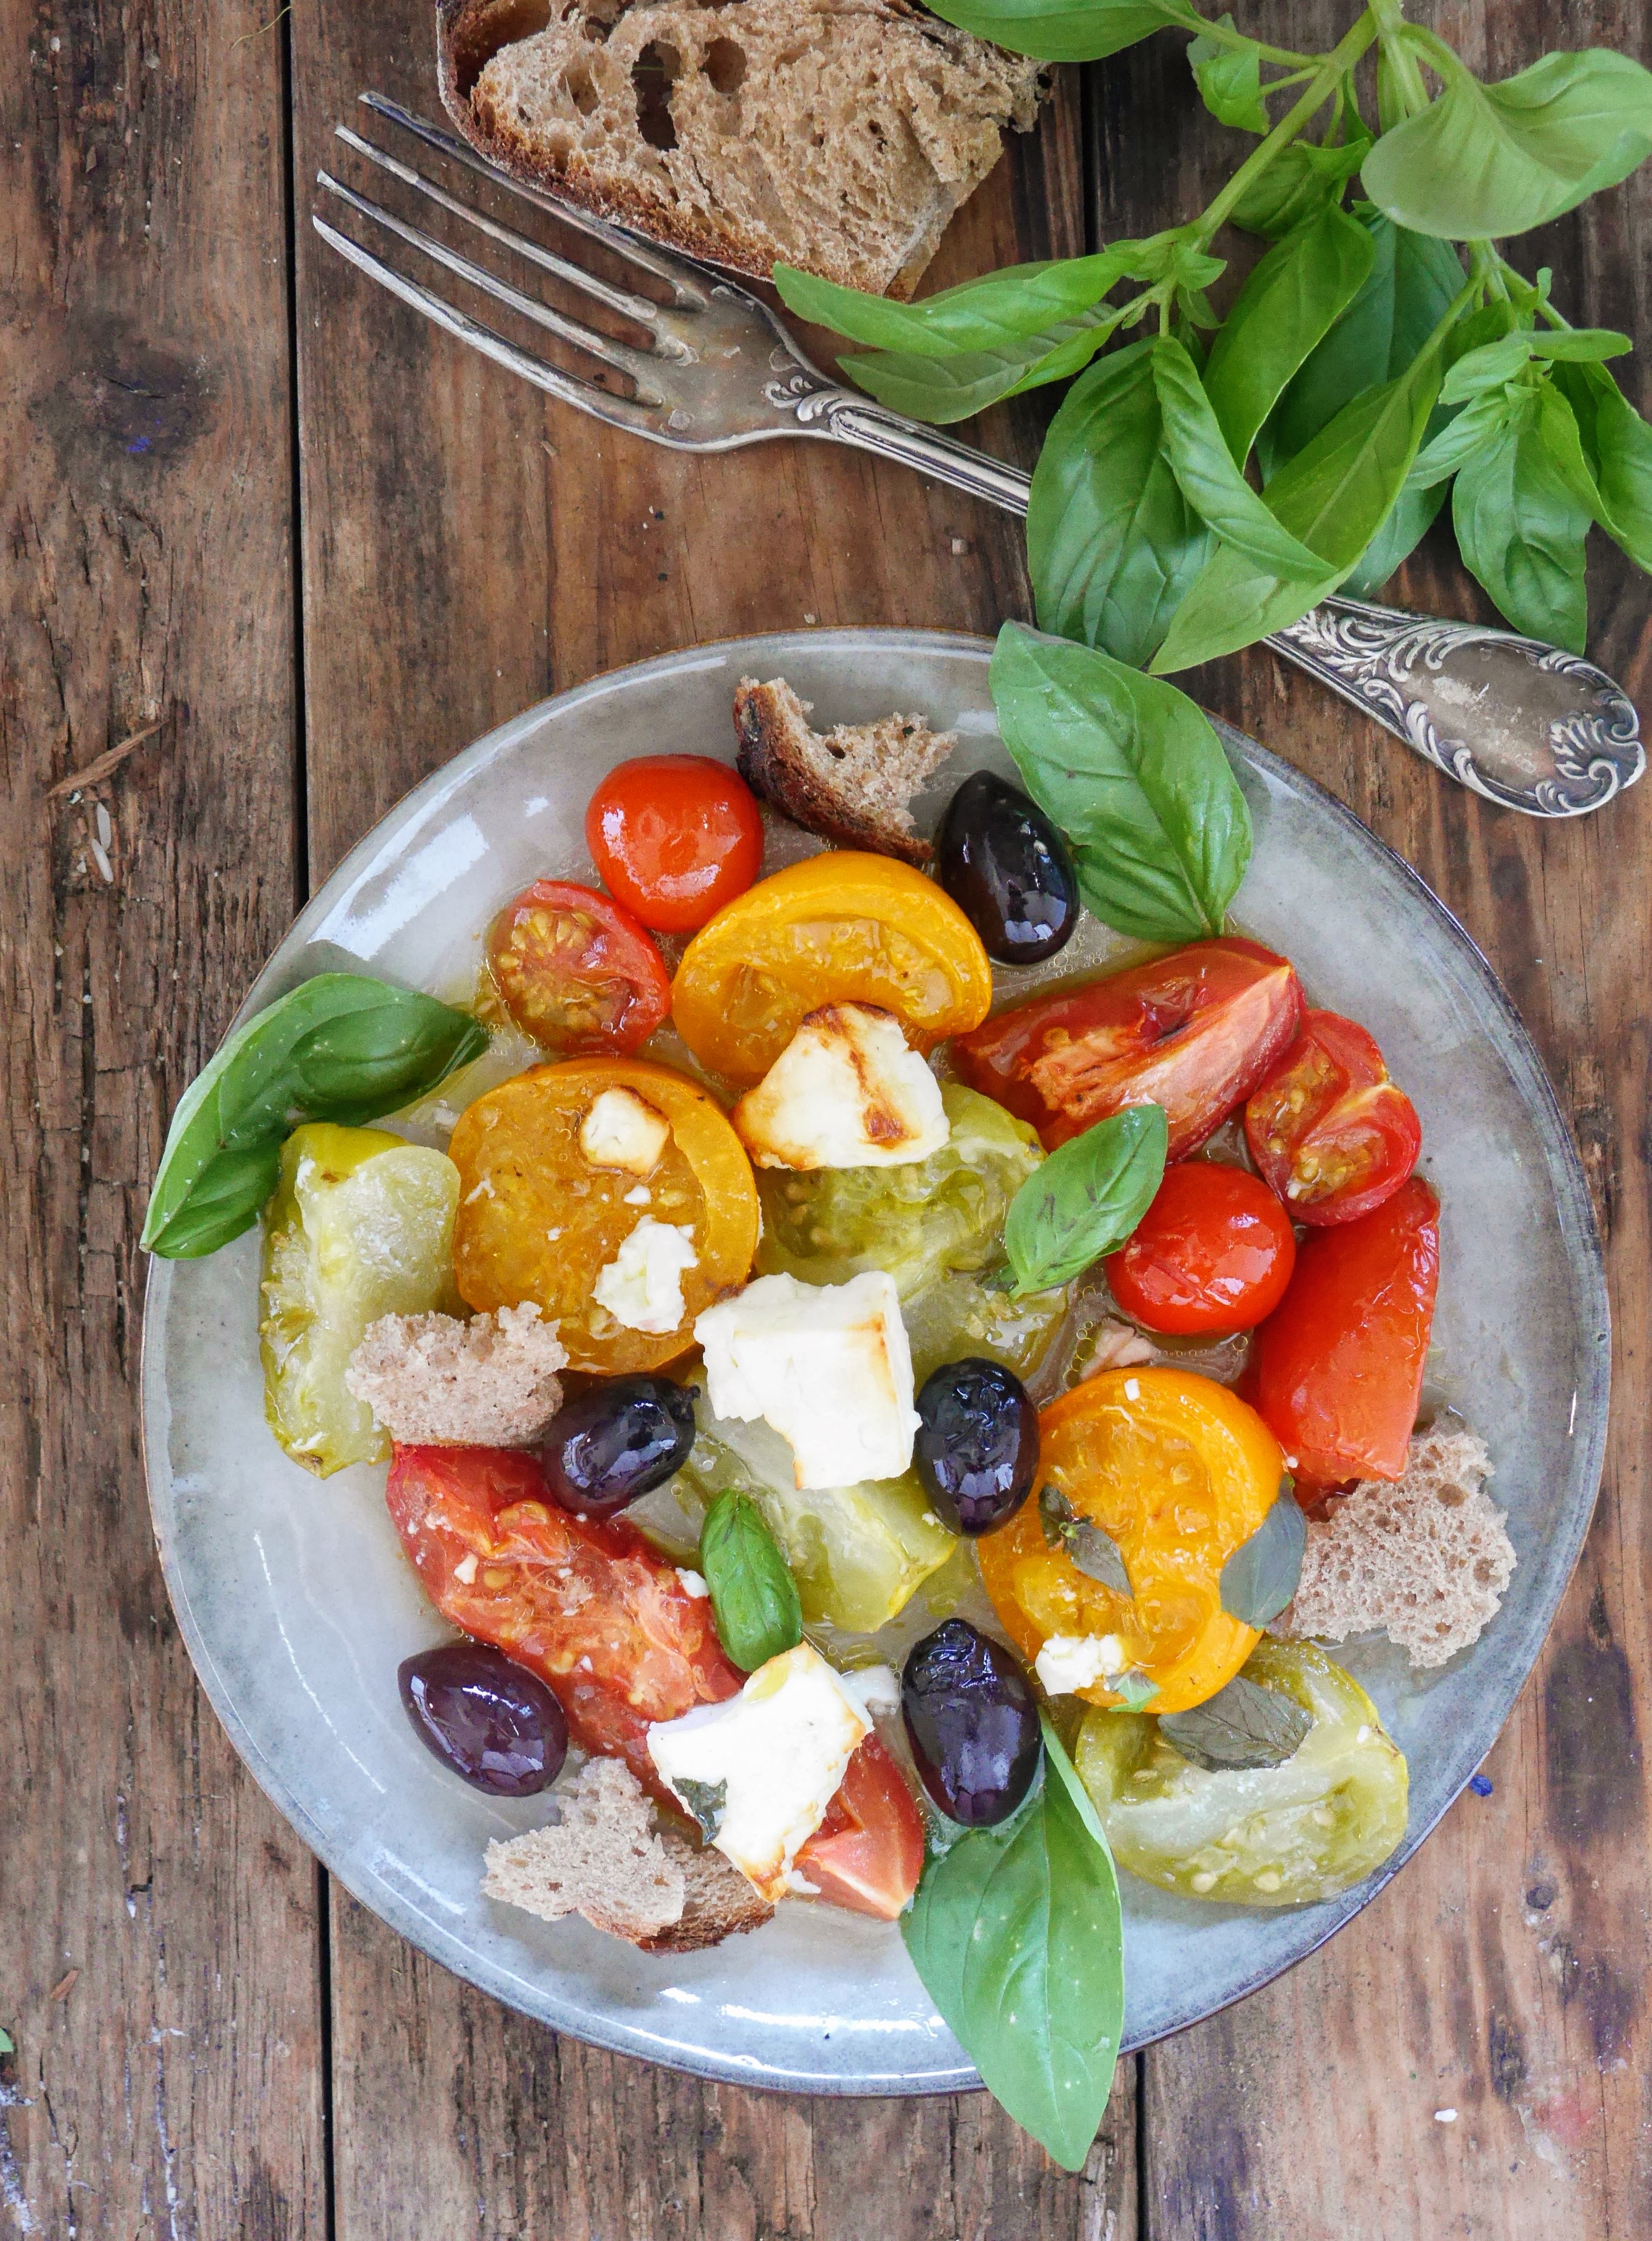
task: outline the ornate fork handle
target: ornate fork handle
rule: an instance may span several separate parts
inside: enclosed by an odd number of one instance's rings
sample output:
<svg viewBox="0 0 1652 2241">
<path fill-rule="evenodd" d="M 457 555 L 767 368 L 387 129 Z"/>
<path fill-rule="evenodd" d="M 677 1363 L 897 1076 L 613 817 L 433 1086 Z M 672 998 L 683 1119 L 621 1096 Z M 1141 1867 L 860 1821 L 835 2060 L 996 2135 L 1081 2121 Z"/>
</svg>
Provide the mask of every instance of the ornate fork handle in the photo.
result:
<svg viewBox="0 0 1652 2241">
<path fill-rule="evenodd" d="M 1449 776 L 1488 799 L 1535 817 L 1571 817 L 1597 809 L 1642 775 L 1646 762 L 1636 711 L 1615 680 L 1586 659 L 1515 633 L 1332 597 L 1266 643 L 1282 659 L 1319 679 Z M 809 368 L 811 377 L 772 384 L 771 398 L 795 415 L 798 427 L 892 458 L 1013 513 L 1027 513 L 1030 478 L 1004 464 L 867 401 L 860 393 L 826 385 Z"/>
</svg>

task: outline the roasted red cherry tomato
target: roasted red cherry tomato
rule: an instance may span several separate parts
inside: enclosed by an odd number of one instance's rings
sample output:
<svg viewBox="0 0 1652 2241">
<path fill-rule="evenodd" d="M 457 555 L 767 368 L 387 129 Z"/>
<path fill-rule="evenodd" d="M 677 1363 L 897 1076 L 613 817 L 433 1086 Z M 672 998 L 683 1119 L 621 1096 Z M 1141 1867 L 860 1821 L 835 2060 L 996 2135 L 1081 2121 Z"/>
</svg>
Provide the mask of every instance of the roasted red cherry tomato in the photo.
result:
<svg viewBox="0 0 1652 2241">
<path fill-rule="evenodd" d="M 763 853 L 763 831 L 758 801 L 735 770 L 709 758 L 686 754 L 641 757 L 619 764 L 591 796 L 585 816 L 586 841 L 606 886 L 646 926 L 659 932 L 694 932 L 757 880 Z"/>
<path fill-rule="evenodd" d="M 1232 1166 L 1197 1161 L 1169 1167 L 1148 1210 L 1126 1245 L 1105 1261 L 1108 1283 L 1124 1312 L 1150 1329 L 1172 1335 L 1226 1333 L 1251 1328 L 1271 1313 L 1284 1294 L 1297 1257 L 1292 1223 L 1274 1195 L 1259 1178 Z"/>
<path fill-rule="evenodd" d="M 1435 1301 L 1439 1261 L 1438 1201 L 1427 1184 L 1415 1176 L 1373 1212 L 1310 1235 L 1299 1249 L 1295 1271 L 1281 1304 L 1258 1332 L 1253 1355 L 1255 1408 L 1279 1438 L 1291 1468 L 1323 1486 L 1356 1477 L 1394 1482 L 1402 1475 L 1416 1415 Z"/>
<path fill-rule="evenodd" d="M 657 946 L 629 911 L 608 897 L 579 884 L 540 880 L 517 897 L 495 920 L 487 940 L 488 961 L 502 1000 L 514 1022 L 545 1051 L 561 1056 L 630 1054 L 661 1024 L 670 1009 L 670 982 Z"/>
<path fill-rule="evenodd" d="M 1244 1122 L 1251 1154 L 1262 1175 L 1299 1221 L 1315 1227 L 1351 1221 L 1373 1210 L 1400 1188 L 1415 1167 L 1421 1143 L 1421 1126 L 1414 1107 L 1389 1077 L 1375 1040 L 1358 1024 L 1332 1012 L 1306 1010 L 1296 1040 L 1247 1100 Z"/>
<path fill-rule="evenodd" d="M 797 1870 L 826 1902 L 889 1921 L 898 1917 L 913 1895 L 925 1860 L 923 1824 L 913 1796 L 890 1755 L 875 1735 L 867 1736 L 853 1755 L 842 1782 L 823 1820 L 797 1856 Z"/>
<path fill-rule="evenodd" d="M 1046 996 L 994 1017 L 953 1042 L 954 1060 L 967 1082 L 1033 1124 L 1051 1149 L 1126 1106 L 1152 1102 L 1164 1107 L 1169 1121 L 1168 1157 L 1174 1161 L 1197 1148 L 1254 1088 L 1293 1040 L 1302 1006 L 1300 983 L 1288 960 L 1244 938 L 1227 937 L 1193 944 L 1088 985 Z"/>
</svg>

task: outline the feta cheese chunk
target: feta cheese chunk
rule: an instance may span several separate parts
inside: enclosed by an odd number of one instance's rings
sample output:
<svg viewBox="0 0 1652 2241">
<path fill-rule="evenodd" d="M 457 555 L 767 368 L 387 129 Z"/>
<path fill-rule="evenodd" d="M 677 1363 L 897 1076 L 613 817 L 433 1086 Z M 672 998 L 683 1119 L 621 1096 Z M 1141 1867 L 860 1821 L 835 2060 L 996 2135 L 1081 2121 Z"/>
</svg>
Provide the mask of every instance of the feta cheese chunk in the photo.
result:
<svg viewBox="0 0 1652 2241">
<path fill-rule="evenodd" d="M 869 1271 L 841 1285 L 813 1287 L 784 1274 L 764 1277 L 698 1316 L 693 1335 L 704 1350 L 710 1406 L 718 1418 L 767 1422 L 792 1446 L 796 1488 L 835 1488 L 899 1476 L 910 1467 L 917 1425 L 910 1349 L 894 1281 L 883 1271 Z"/>
<path fill-rule="evenodd" d="M 881 1712 L 892 1714 L 901 1708 L 900 1680 L 891 1666 L 881 1663 L 847 1671 L 841 1676 L 844 1686 L 872 1718 Z"/>
<path fill-rule="evenodd" d="M 800 1170 L 906 1164 L 921 1161 L 946 1145 L 950 1131 L 939 1084 L 922 1057 L 908 1047 L 898 1020 L 888 1012 L 856 1003 L 827 1006 L 808 1014 L 761 1083 L 739 1100 L 730 1117 L 756 1166 Z"/>
<path fill-rule="evenodd" d="M 685 1315 L 682 1275 L 699 1265 L 691 1228 L 664 1225 L 645 1214 L 623 1241 L 615 1257 L 599 1271 L 593 1288 L 593 1298 L 625 1327 L 649 1335 L 665 1335 L 676 1329 Z"/>
<path fill-rule="evenodd" d="M 1051 1695 L 1069 1694 L 1113 1679 L 1124 1671 L 1127 1662 L 1119 1636 L 1068 1636 L 1054 1635 L 1043 1642 L 1033 1668 L 1040 1685 Z"/>
<path fill-rule="evenodd" d="M 871 1723 L 844 1681 L 806 1641 L 758 1668 L 736 1697 L 696 1708 L 675 1720 L 649 1726 L 645 1741 L 653 1763 L 667 1785 L 706 1830 L 712 1842 L 771 1903 L 786 1895 L 795 1855 L 819 1825 L 842 1780 L 851 1756 L 871 1730 Z"/>
<path fill-rule="evenodd" d="M 646 1177 L 655 1167 L 671 1137 L 670 1121 L 652 1106 L 628 1087 L 614 1087 L 601 1092 L 579 1125 L 579 1143 L 583 1156 L 592 1165 Z"/>
</svg>

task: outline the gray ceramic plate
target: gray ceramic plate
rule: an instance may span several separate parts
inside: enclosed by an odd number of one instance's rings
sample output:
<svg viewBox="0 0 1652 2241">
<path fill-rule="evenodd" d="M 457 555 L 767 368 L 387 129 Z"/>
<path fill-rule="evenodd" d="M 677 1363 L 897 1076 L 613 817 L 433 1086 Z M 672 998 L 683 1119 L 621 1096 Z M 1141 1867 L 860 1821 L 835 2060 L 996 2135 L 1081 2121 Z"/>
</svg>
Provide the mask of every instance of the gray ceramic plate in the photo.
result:
<svg viewBox="0 0 1652 2241">
<path fill-rule="evenodd" d="M 482 1900 L 476 1887 L 485 1840 L 544 1818 L 541 1802 L 498 1805 L 451 1780 L 411 1736 L 397 1698 L 398 1661 L 445 1633 L 403 1559 L 382 1503 L 383 1473 L 359 1467 L 319 1483 L 285 1459 L 264 1428 L 256 1338 L 257 1241 L 252 1234 L 202 1263 L 151 1263 L 143 1362 L 148 1471 L 159 1553 L 184 1636 L 214 1708 L 259 1783 L 335 1875 L 402 1936 L 500 1999 L 580 2038 L 721 2079 L 819 2092 L 898 2094 L 973 2086 L 976 2074 L 926 1998 L 893 1927 L 794 1903 L 757 1934 L 690 1957 L 650 1958 L 574 1921 L 552 1926 Z M 1390 1875 L 1458 1792 L 1502 1727 L 1548 1627 L 1583 1536 L 1598 1481 L 1609 1393 L 1608 1318 L 1597 1241 L 1578 1161 L 1534 1047 L 1481 955 L 1425 886 L 1344 808 L 1272 755 L 1232 733 L 1226 740 L 1254 811 L 1258 846 L 1238 910 L 1246 930 L 1294 956 L 1316 1000 L 1365 1021 L 1421 1111 L 1427 1167 L 1446 1208 L 1436 1366 L 1445 1390 L 1489 1442 L 1520 1562 L 1502 1609 L 1480 1643 L 1439 1673 L 1420 1678 L 1382 1647 L 1346 1653 L 1411 1762 L 1411 1829 Z M 741 674 L 786 675 L 828 721 L 915 709 L 963 734 L 956 766 L 1000 760 L 980 640 L 892 631 L 801 633 L 699 648 L 599 678 L 492 733 L 412 792 L 348 858 L 301 915 L 248 999 L 254 1008 L 319 968 L 350 966 L 446 993 L 473 985 L 478 936 L 497 906 L 533 876 L 583 869 L 582 811 L 594 781 L 618 759 L 665 748 L 731 757 L 730 698 Z M 1299 1912 L 1253 1912 L 1174 1898 L 1126 1877 L 1129 2044 L 1201 2019 L 1308 1953 L 1370 1898 L 1380 1877 L 1336 1902 Z"/>
</svg>

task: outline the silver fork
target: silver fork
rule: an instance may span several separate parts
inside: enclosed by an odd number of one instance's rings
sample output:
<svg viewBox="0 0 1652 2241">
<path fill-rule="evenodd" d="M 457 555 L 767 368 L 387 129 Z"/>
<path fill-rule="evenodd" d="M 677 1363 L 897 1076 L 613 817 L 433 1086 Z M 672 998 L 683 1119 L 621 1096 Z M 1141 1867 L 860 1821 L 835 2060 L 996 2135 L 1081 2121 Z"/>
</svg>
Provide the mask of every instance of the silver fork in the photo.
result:
<svg viewBox="0 0 1652 2241">
<path fill-rule="evenodd" d="M 542 391 L 609 425 L 672 449 L 718 452 L 786 436 L 843 443 L 906 465 L 1020 517 L 1027 512 L 1028 476 L 828 379 L 806 358 L 779 319 L 755 296 L 719 272 L 507 176 L 456 137 L 376 93 L 363 94 L 363 106 L 436 152 L 553 217 L 669 291 L 668 303 L 612 284 L 465 203 L 421 171 L 341 124 L 338 140 L 427 201 L 648 335 L 646 346 L 620 341 L 528 294 L 322 171 L 317 184 L 358 217 L 632 385 L 625 396 L 525 351 L 312 213 L 317 232 L 356 267 L 448 332 Z M 1595 810 L 1641 776 L 1646 762 L 1635 711 L 1618 685 L 1592 663 L 1530 638 L 1334 597 L 1266 642 L 1277 655 L 1325 683 L 1452 778 L 1488 799 L 1532 815 L 1565 818 Z"/>
</svg>

